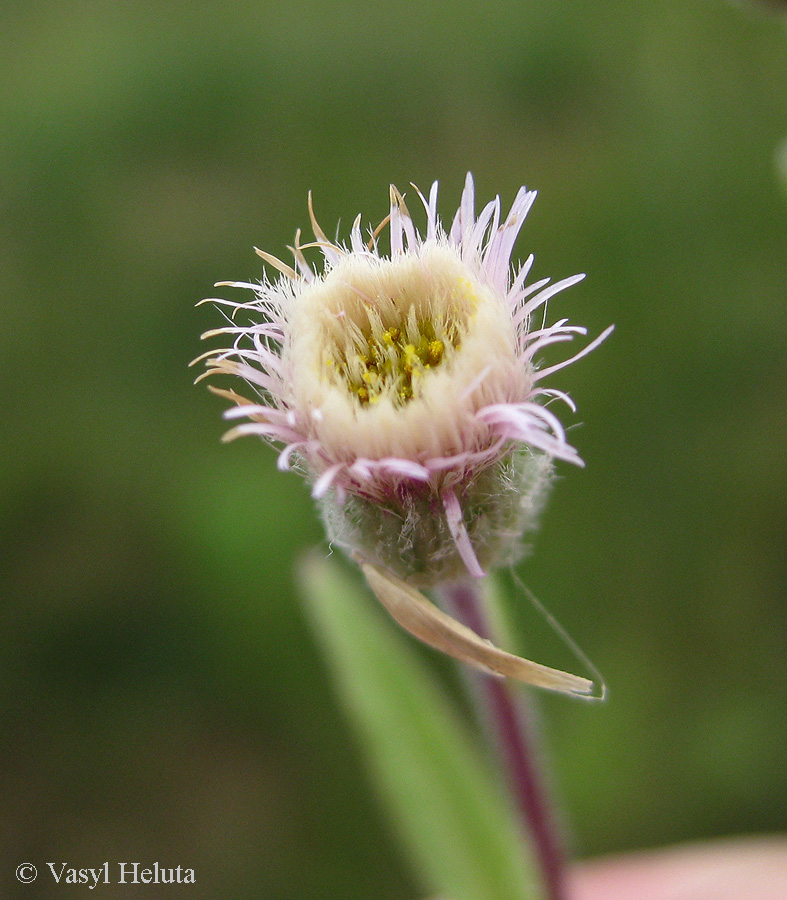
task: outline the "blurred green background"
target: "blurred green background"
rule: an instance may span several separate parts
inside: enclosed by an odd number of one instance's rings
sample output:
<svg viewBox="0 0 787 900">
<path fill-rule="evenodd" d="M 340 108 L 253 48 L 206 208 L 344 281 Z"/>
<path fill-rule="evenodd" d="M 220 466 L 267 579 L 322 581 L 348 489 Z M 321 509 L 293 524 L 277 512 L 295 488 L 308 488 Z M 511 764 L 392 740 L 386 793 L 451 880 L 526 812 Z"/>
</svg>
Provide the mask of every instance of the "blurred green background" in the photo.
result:
<svg viewBox="0 0 787 900">
<path fill-rule="evenodd" d="M 294 588 L 294 561 L 322 536 L 305 484 L 275 471 L 275 454 L 252 439 L 221 446 L 223 403 L 192 384 L 200 331 L 220 324 L 212 307 L 193 308 L 217 280 L 259 278 L 253 244 L 280 255 L 306 217 L 308 188 L 325 230 L 345 235 L 358 211 L 375 224 L 386 214 L 388 184 L 441 182 L 441 211 L 451 217 L 467 170 L 473 170 L 481 204 L 499 192 L 506 207 L 522 182 L 541 192 L 516 250 L 537 255 L 533 278 L 588 272 L 587 281 L 553 301 L 552 312 L 599 332 L 612 321 L 618 329 L 603 349 L 552 379 L 580 404 L 572 439 L 588 464 L 583 472 L 564 465 L 532 556 L 519 572 L 605 672 L 611 696 L 603 707 L 543 697 L 541 719 L 568 834 L 577 856 L 725 834 L 787 829 L 787 689 L 784 676 L 787 615 L 787 195 L 777 176 L 776 149 L 787 136 L 787 30 L 777 17 L 722 1 L 438 0 L 416 3 L 309 0 L 253 3 L 7 2 L 0 23 L 0 409 L 0 893 L 8 897 L 51 897 L 51 884 L 17 885 L 15 865 L 54 859 L 81 866 L 135 859 L 196 867 L 198 885 L 176 890 L 192 898 L 415 898 L 420 894 L 365 775 L 362 756 L 338 706 Z"/>
</svg>

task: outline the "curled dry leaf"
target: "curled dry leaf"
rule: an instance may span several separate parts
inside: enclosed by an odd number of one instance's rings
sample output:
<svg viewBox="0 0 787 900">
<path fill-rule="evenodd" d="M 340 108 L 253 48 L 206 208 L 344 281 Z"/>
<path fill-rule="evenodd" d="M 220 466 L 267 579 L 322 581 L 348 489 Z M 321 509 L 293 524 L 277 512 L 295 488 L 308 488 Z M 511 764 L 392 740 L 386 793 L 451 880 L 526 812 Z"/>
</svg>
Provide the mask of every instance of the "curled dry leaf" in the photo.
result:
<svg viewBox="0 0 787 900">
<path fill-rule="evenodd" d="M 591 680 L 542 665 L 500 649 L 438 608 L 421 593 L 394 575 L 374 565 L 357 559 L 369 585 L 381 603 L 400 626 L 426 644 L 488 674 L 510 678 L 542 688 L 568 694 L 590 697 L 598 696 L 596 685 Z"/>
</svg>

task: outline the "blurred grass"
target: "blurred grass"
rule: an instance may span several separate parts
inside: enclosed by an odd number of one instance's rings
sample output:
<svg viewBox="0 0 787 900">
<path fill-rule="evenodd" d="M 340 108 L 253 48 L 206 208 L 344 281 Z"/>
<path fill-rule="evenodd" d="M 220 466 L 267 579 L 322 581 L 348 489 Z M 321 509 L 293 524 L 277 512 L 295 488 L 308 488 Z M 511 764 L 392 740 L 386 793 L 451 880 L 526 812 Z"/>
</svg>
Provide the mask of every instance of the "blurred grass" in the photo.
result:
<svg viewBox="0 0 787 900">
<path fill-rule="evenodd" d="M 507 203 L 522 182 L 541 191 L 517 250 L 536 253 L 535 277 L 590 273 L 552 309 L 597 332 L 613 320 L 619 328 L 606 346 L 553 381 L 572 390 L 585 425 L 572 432 L 588 469 L 564 469 L 523 576 L 603 668 L 612 692 L 604 708 L 544 699 L 544 720 L 557 782 L 578 852 L 588 853 L 732 832 L 785 829 L 787 695 L 780 663 L 787 636 L 787 389 L 787 209 L 772 160 L 787 131 L 787 43 L 782 21 L 722 2 L 486 3 L 237 2 L 165 6 L 82 1 L 72 4 L 7 2 L 0 22 L 0 385 L 0 523 L 0 730 L 0 884 L 10 898 L 22 894 L 9 872 L 22 860 L 149 858 L 198 868 L 194 897 L 414 897 L 416 890 L 361 777 L 357 751 L 337 711 L 323 664 L 303 622 L 291 575 L 294 557 L 322 536 L 304 485 L 276 473 L 271 452 L 250 441 L 221 447 L 221 403 L 191 385 L 199 332 L 218 323 L 214 310 L 192 307 L 218 280 L 258 277 L 252 244 L 280 253 L 305 220 L 308 188 L 325 229 L 384 216 L 388 184 L 441 182 L 441 210 L 452 212 L 467 168 L 474 171 L 480 200 L 499 192 Z M 25 897 L 48 896 L 44 884 L 25 887 Z"/>
</svg>

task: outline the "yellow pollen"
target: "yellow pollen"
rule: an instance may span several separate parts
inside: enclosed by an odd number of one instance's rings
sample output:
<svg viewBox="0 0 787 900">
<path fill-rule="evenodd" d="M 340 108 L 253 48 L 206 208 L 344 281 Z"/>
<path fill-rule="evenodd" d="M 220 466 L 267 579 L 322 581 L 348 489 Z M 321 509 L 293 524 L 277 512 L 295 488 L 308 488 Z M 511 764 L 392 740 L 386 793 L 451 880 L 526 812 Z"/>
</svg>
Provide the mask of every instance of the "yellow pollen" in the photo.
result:
<svg viewBox="0 0 787 900">
<path fill-rule="evenodd" d="M 429 319 L 421 319 L 410 309 L 402 318 L 400 325 L 388 325 L 372 318 L 368 327 L 348 333 L 345 346 L 338 345 L 333 356 L 326 359 L 326 366 L 341 376 L 348 389 L 357 399 L 362 406 L 375 403 L 387 396 L 399 407 L 418 396 L 424 373 L 441 365 L 447 357 L 447 352 L 458 349 L 460 328 L 450 315 L 441 317 L 442 321 Z"/>
<path fill-rule="evenodd" d="M 444 345 L 442 341 L 438 340 L 434 340 L 429 342 L 427 353 L 428 364 L 434 366 L 438 365 L 442 360 L 444 349 Z"/>
<path fill-rule="evenodd" d="M 392 346 L 399 339 L 400 335 L 400 331 L 397 327 L 393 327 L 383 332 L 383 340 L 388 346 Z"/>
</svg>

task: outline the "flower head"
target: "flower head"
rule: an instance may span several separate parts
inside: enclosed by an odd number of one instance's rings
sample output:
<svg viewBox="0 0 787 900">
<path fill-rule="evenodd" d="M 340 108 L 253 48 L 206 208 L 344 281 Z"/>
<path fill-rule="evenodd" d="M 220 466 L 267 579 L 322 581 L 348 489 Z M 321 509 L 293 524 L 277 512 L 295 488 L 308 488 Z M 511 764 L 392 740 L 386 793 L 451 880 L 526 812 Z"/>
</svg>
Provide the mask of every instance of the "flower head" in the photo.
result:
<svg viewBox="0 0 787 900">
<path fill-rule="evenodd" d="M 437 183 L 427 198 L 418 192 L 426 213 L 426 233 L 418 233 L 402 195 L 392 186 L 390 214 L 365 243 L 357 217 L 347 247 L 328 240 L 309 207 L 315 241 L 304 246 L 296 233 L 293 268 L 261 250 L 258 254 L 281 273 L 275 281 L 224 284 L 253 290 L 255 298 L 248 302 L 213 301 L 232 309 L 229 324 L 204 336 L 234 335 L 232 347 L 207 354 L 207 374 L 239 375 L 254 392 L 251 397 L 213 389 L 238 405 L 225 415 L 250 420 L 231 429 L 225 440 L 252 433 L 280 445 L 279 468 L 298 468 L 313 482 L 312 495 L 325 501 L 324 514 L 331 538 L 417 583 L 425 584 L 512 559 L 522 532 L 533 524 L 550 477 L 552 457 L 582 465 L 558 418 L 543 404 L 558 398 L 574 408 L 567 394 L 541 386 L 544 377 L 587 353 L 607 336 L 609 329 L 571 358 L 540 371 L 533 360 L 542 348 L 586 332 L 564 320 L 532 328 L 533 316 L 551 297 L 585 277 L 579 274 L 551 284 L 548 278 L 526 285 L 534 256 L 513 272 L 510 253 L 536 194 L 522 187 L 504 221 L 499 197 L 475 215 L 473 180 L 468 174 L 459 209 L 447 233 L 437 215 Z M 319 248 L 325 264 L 321 272 L 308 262 L 303 250 Z M 382 254 L 377 240 L 386 224 L 390 232 L 390 257 Z M 249 323 L 237 323 L 240 313 L 248 314 Z"/>
<path fill-rule="evenodd" d="M 256 252 L 280 274 L 256 284 L 225 282 L 221 285 L 252 290 L 255 298 L 246 302 L 211 300 L 230 310 L 228 324 L 202 336 L 232 336 L 230 348 L 205 354 L 208 375 L 240 376 L 251 395 L 211 388 L 237 405 L 225 414 L 228 419 L 246 419 L 225 436 L 226 441 L 250 433 L 280 446 L 279 469 L 297 468 L 312 482 L 312 495 L 320 501 L 329 537 L 359 560 L 379 597 L 379 574 L 412 601 L 411 585 L 426 586 L 474 575 L 518 557 L 523 532 L 534 526 L 551 479 L 553 458 L 583 464 L 548 404 L 558 399 L 575 409 L 567 394 L 541 384 L 547 376 L 589 352 L 608 335 L 610 328 L 569 359 L 539 370 L 536 356 L 545 347 L 587 332 L 563 319 L 546 325 L 547 300 L 585 277 L 580 274 L 552 283 L 546 278 L 527 285 L 533 255 L 517 270 L 510 264 L 514 243 L 537 193 L 521 188 L 504 219 L 499 196 L 475 214 L 473 180 L 468 174 L 458 211 L 447 231 L 437 214 L 437 182 L 426 197 L 416 190 L 425 210 L 426 233 L 418 231 L 402 195 L 392 186 L 389 216 L 363 240 L 360 216 L 354 221 L 347 246 L 329 240 L 318 224 L 308 197 L 314 241 L 303 245 L 297 232 L 292 250 L 294 268 L 262 250 Z M 390 256 L 382 253 L 378 239 L 387 225 L 390 237 Z M 317 249 L 323 266 L 310 264 L 304 251 Z"/>
</svg>

